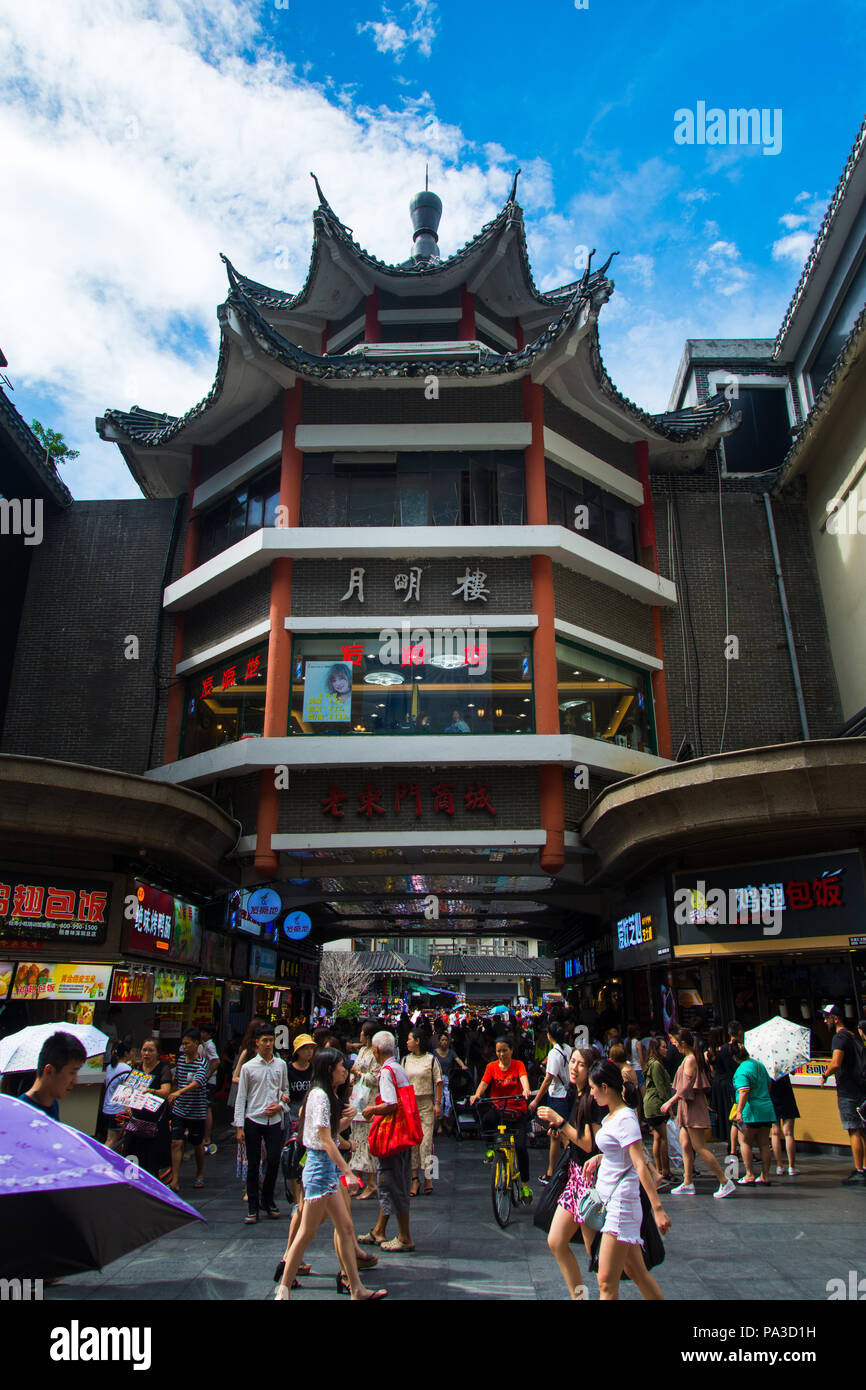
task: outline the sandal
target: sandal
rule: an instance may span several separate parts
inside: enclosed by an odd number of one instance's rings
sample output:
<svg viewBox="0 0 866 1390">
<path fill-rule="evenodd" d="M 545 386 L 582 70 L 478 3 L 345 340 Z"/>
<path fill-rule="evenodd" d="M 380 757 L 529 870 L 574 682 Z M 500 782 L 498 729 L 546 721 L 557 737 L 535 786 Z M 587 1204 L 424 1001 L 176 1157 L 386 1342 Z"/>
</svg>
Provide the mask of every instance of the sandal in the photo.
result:
<svg viewBox="0 0 866 1390">
<path fill-rule="evenodd" d="M 420 1181 L 413 1178 L 410 1191 L 410 1197 L 417 1197 L 420 1193 Z"/>
<path fill-rule="evenodd" d="M 196 1179 L 193 1184 L 193 1189 L 204 1189 L 205 1184 L 203 1179 Z"/>
<path fill-rule="evenodd" d="M 378 1192 L 376 1188 L 372 1188 L 358 1194 L 356 1198 L 357 1201 L 369 1200 L 378 1196 Z"/>
<path fill-rule="evenodd" d="M 367 1296 L 357 1301 L 380 1301 L 388 1296 L 388 1290 L 380 1289 L 372 1292 L 369 1292 Z"/>
<path fill-rule="evenodd" d="M 433 1195 L 433 1191 L 434 1191 L 432 1183 L 428 1183 L 430 1184 L 425 1184 L 423 1191 L 423 1195 Z"/>
<path fill-rule="evenodd" d="M 374 1268 L 378 1263 L 378 1257 L 375 1255 L 356 1255 L 356 1262 L 359 1269 L 367 1269 Z"/>
<path fill-rule="evenodd" d="M 385 1251 L 394 1252 L 410 1252 L 415 1250 L 414 1243 L 405 1244 L 398 1239 L 400 1238 L 395 1238 L 381 1244 L 381 1248 Z"/>
<path fill-rule="evenodd" d="M 383 1244 L 383 1240 L 375 1236 L 372 1230 L 366 1234 L 363 1234 L 357 1237 L 359 1245 L 374 1245 L 380 1248 Z"/>
</svg>

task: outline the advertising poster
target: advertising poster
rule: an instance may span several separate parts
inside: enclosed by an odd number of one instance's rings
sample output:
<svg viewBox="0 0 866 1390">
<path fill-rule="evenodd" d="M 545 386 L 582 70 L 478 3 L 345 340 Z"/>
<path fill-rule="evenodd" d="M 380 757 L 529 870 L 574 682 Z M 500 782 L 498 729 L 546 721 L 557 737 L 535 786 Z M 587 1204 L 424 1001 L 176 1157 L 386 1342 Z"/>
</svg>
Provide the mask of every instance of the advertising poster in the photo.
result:
<svg viewBox="0 0 866 1390">
<path fill-rule="evenodd" d="M 304 694 L 302 716 L 303 722 L 314 723 L 349 722 L 351 718 L 352 666 L 345 662 L 307 661 L 305 666 L 304 677 Z"/>
<path fill-rule="evenodd" d="M 0 1001 L 5 1000 L 9 992 L 15 968 L 15 962 L 0 961 Z"/>
<path fill-rule="evenodd" d="M 107 997 L 112 971 L 112 966 L 94 966 L 87 964 L 64 964 L 48 965 L 44 963 L 19 962 L 12 994 L 13 999 L 26 1000 L 54 999 L 61 1000 L 102 1000 Z"/>
<path fill-rule="evenodd" d="M 154 1004 L 167 1004 L 182 1003 L 185 997 L 186 977 L 182 974 L 166 970 L 158 970 L 155 976 L 153 998 Z"/>
<path fill-rule="evenodd" d="M 199 1027 L 212 1024 L 216 994 L 216 989 L 212 982 L 196 983 L 192 988 L 191 999 L 191 1022 L 193 1026 Z"/>
<path fill-rule="evenodd" d="M 150 971 L 133 971 L 115 968 L 111 988 L 110 1003 L 127 1004 L 137 1003 L 142 1004 L 152 1003 L 153 998 L 154 974 Z"/>
<path fill-rule="evenodd" d="M 179 898 L 174 898 L 174 922 L 169 959 L 177 962 L 198 965 L 201 951 L 201 936 L 200 911 L 198 907 Z"/>
</svg>

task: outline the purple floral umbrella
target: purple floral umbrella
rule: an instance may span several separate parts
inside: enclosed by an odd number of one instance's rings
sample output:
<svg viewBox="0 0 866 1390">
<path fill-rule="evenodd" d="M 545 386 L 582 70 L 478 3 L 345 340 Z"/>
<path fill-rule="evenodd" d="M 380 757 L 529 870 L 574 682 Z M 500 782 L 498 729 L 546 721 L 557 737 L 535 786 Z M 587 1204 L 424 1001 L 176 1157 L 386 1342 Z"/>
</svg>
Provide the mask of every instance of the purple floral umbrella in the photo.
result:
<svg viewBox="0 0 866 1390">
<path fill-rule="evenodd" d="M 93 1139 L 48 1117 L 21 1100 L 0 1095 L 0 1277 L 51 1278 L 103 1267 L 123 1255 L 188 1222 L 204 1218 L 150 1174 Z"/>
</svg>

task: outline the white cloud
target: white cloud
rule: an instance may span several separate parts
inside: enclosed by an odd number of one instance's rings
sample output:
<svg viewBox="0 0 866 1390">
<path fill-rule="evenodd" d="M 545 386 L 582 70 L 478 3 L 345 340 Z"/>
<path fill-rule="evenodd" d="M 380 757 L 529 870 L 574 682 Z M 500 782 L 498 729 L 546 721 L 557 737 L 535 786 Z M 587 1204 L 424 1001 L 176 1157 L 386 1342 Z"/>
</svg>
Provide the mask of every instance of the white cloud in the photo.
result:
<svg viewBox="0 0 866 1390">
<path fill-rule="evenodd" d="M 801 227 L 809 221 L 808 217 L 804 214 L 796 214 L 788 213 L 779 218 L 779 223 L 789 230 Z"/>
<path fill-rule="evenodd" d="M 717 293 L 727 298 L 740 293 L 749 284 L 753 277 L 751 272 L 741 264 L 740 251 L 734 243 L 723 239 L 718 239 L 710 244 L 694 266 L 693 278 L 695 284 L 704 284 Z"/>
<path fill-rule="evenodd" d="M 385 17 L 382 21 L 366 21 L 356 26 L 359 34 L 371 31 L 378 52 L 392 54 L 399 63 L 407 50 L 414 45 L 424 57 L 431 57 L 432 45 L 437 33 L 436 4 L 431 0 L 411 0 L 403 9 L 412 15 L 405 28 L 398 24 L 390 10 L 383 4 L 382 12 Z"/>
<path fill-rule="evenodd" d="M 805 231 L 796 231 L 774 242 L 772 248 L 772 255 L 775 260 L 787 260 L 798 266 L 802 266 L 808 255 L 814 240 L 812 233 Z"/>
</svg>

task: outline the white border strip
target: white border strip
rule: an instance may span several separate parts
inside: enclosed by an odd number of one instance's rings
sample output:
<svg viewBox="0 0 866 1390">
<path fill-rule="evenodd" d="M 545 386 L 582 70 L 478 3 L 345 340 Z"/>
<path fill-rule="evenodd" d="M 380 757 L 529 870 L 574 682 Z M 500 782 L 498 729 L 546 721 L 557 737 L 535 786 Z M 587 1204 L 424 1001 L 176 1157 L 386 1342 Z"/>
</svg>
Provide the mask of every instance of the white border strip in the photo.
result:
<svg viewBox="0 0 866 1390">
<path fill-rule="evenodd" d="M 564 638 L 571 638 L 604 653 L 621 658 L 647 670 L 663 670 L 663 662 L 655 656 L 616 641 L 591 630 L 576 625 L 558 618 L 554 620 L 556 633 Z"/>
<path fill-rule="evenodd" d="M 193 498 L 193 508 L 199 508 L 211 502 L 240 484 L 262 467 L 280 457 L 282 444 L 282 429 L 259 444 L 196 488 Z"/>
<path fill-rule="evenodd" d="M 538 626 L 538 616 L 533 614 L 510 615 L 492 614 L 488 616 L 475 611 L 469 614 L 453 613 L 449 615 L 427 615 L 405 610 L 397 615 L 355 615 L 343 617 L 287 616 L 284 621 L 287 630 L 296 633 L 380 631 L 385 628 L 400 630 L 405 621 L 412 628 L 423 628 L 429 631 L 438 628 L 452 629 L 459 626 L 464 629 L 481 628 L 488 630 L 535 630 Z"/>
<path fill-rule="evenodd" d="M 486 831 L 437 831 L 389 832 L 385 837 L 389 847 L 426 848 L 455 847 L 501 848 L 515 846 L 543 846 L 546 842 L 546 831 L 539 829 L 500 829 L 492 824 Z M 332 833 L 273 834 L 271 838 L 271 849 L 275 851 L 314 848 L 382 848 L 383 836 L 372 832 L 337 831 Z M 244 837 L 252 840 L 255 849 L 254 837 Z"/>
<path fill-rule="evenodd" d="M 489 450 L 516 450 L 526 448 L 531 442 L 531 425 L 523 422 L 493 423 L 447 424 L 352 425 L 298 425 L 294 434 L 297 449 L 307 452 L 353 451 L 385 449 L 411 451 L 456 449 Z"/>
<path fill-rule="evenodd" d="M 224 656 L 244 648 L 269 635 L 271 624 L 269 618 L 237 633 L 210 647 L 202 650 L 177 664 L 175 671 L 176 675 L 181 675 L 208 665 Z"/>
<path fill-rule="evenodd" d="M 644 501 L 643 487 L 639 482 L 615 467 L 601 460 L 583 448 L 545 426 L 543 430 L 545 455 L 555 463 L 576 474 L 597 483 L 601 488 L 636 506 L 641 506 Z"/>
</svg>

